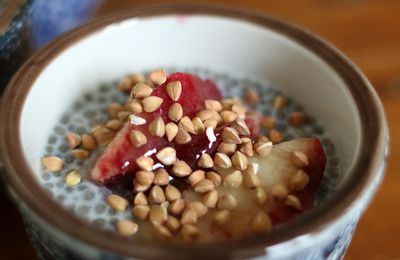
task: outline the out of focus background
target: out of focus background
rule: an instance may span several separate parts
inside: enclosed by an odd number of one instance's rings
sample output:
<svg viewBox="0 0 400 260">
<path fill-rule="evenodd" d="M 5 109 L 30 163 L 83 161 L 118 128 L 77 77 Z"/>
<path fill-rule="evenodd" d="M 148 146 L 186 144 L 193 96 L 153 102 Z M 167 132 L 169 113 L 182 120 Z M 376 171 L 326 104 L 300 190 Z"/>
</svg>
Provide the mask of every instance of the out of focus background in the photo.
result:
<svg viewBox="0 0 400 260">
<path fill-rule="evenodd" d="M 391 136 L 390 146 L 391 150 L 385 180 L 373 202 L 359 224 L 345 259 L 400 259 L 400 174 L 400 163 L 397 159 L 400 155 L 400 0 L 394 0 L 265 0 L 209 0 L 207 1 L 190 1 L 197 3 L 209 3 L 241 8 L 275 16 L 301 26 L 329 41 L 347 55 L 367 76 L 379 94 L 386 110 Z M 14 72 L 26 58 L 60 33 L 92 19 L 132 8 L 154 4 L 188 2 L 183 0 L 83 0 L 34 0 L 30 1 L 18 0 L 0 0 L 0 87 L 3 88 Z M 36 259 L 35 254 L 25 233 L 22 222 L 15 208 L 2 191 L 0 191 L 0 253 L 0 259 Z"/>
</svg>

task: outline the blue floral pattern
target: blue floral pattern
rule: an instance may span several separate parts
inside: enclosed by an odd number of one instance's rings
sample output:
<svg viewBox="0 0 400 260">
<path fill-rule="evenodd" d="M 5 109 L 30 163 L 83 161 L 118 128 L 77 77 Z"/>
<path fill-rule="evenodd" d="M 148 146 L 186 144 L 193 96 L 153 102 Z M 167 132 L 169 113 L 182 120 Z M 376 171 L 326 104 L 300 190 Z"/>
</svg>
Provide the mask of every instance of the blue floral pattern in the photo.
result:
<svg viewBox="0 0 400 260">
<path fill-rule="evenodd" d="M 33 34 L 34 32 L 33 40 L 36 47 L 40 47 L 42 46 L 60 34 L 66 31 L 74 28 L 87 21 L 101 2 L 101 0 L 67 0 L 69 1 L 61 0 L 34 0 L 31 18 L 33 26 Z"/>
<path fill-rule="evenodd" d="M 19 9 L 15 15 L 9 26 L 4 33 L 0 33 L 0 94 L 13 74 L 18 68 L 25 60 L 28 56 L 30 52 L 30 47 L 29 32 L 30 28 L 29 15 L 31 1 L 26 1 Z"/>
</svg>

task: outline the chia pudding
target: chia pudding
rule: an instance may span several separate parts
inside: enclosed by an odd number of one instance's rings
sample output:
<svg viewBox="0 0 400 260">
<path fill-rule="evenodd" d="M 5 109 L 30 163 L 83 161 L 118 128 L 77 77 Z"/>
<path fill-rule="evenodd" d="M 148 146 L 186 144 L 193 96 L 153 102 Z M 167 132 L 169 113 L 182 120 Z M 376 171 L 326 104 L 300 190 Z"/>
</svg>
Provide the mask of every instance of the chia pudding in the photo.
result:
<svg viewBox="0 0 400 260">
<path fill-rule="evenodd" d="M 311 115 L 305 114 L 300 106 L 267 83 L 201 69 L 178 70 L 186 73 L 173 73 L 174 69 L 170 69 L 168 75 L 162 70 L 129 75 L 121 81 L 105 83 L 95 91 L 85 93 L 73 104 L 56 125 L 43 154 L 43 170 L 40 181 L 45 189 L 68 210 L 99 228 L 115 231 L 121 235 L 135 239 L 158 239 L 176 243 L 215 242 L 241 238 L 255 234 L 264 233 L 293 219 L 306 210 L 311 210 L 324 202 L 340 180 L 340 161 L 328 136 Z"/>
</svg>

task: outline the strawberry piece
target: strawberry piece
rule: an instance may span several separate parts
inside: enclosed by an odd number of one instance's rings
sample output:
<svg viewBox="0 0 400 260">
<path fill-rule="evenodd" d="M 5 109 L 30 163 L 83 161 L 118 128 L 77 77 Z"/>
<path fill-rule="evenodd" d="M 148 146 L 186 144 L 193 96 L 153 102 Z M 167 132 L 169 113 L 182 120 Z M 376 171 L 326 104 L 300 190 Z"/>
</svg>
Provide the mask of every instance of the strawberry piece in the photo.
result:
<svg viewBox="0 0 400 260">
<path fill-rule="evenodd" d="M 211 155 L 215 154 L 216 151 L 219 145 L 222 141 L 221 141 L 219 132 L 215 133 L 217 140 L 214 142 L 210 142 L 205 134 L 198 135 L 196 136 L 192 136 L 191 142 L 181 145 L 175 144 L 174 148 L 175 148 L 177 154 L 177 158 L 186 162 L 193 169 L 199 168 L 197 166 L 198 159 L 203 153 L 207 153 Z"/>
<path fill-rule="evenodd" d="M 199 111 L 204 108 L 204 101 L 207 99 L 221 99 L 221 95 L 216 85 L 211 80 L 203 80 L 196 76 L 182 73 L 175 73 L 168 76 L 167 81 L 163 84 L 155 88 L 152 95 L 157 96 L 163 99 L 163 103 L 156 111 L 149 113 L 144 112 L 137 115 L 147 120 L 146 124 L 137 126 L 132 124 L 128 121 L 108 146 L 97 162 L 91 173 L 92 179 L 102 182 L 120 174 L 125 175 L 125 173 L 137 170 L 135 161 L 139 156 L 152 154 L 156 152 L 158 148 L 167 146 L 168 142 L 165 138 L 160 138 L 151 136 L 148 131 L 148 124 L 157 117 L 161 116 L 165 123 L 169 122 L 168 113 L 168 109 L 173 103 L 166 91 L 166 85 L 170 82 L 179 80 L 182 85 L 182 93 L 178 102 L 182 105 L 185 116 L 193 117 Z M 133 147 L 130 141 L 130 134 L 132 130 L 139 130 L 147 136 L 147 144 L 137 148 Z M 111 183 L 115 182 L 115 179 L 110 181 Z"/>
<path fill-rule="evenodd" d="M 163 103 L 159 109 L 151 114 L 155 117 L 157 116 L 161 116 L 165 122 L 169 122 L 167 113 L 169 108 L 174 102 L 169 97 L 166 91 L 166 85 L 170 82 L 176 81 L 180 81 L 182 86 L 182 92 L 180 97 L 178 101 L 182 106 L 184 111 L 184 115 L 190 117 L 190 118 L 194 117 L 196 113 L 204 108 L 204 101 L 207 99 L 211 99 L 220 100 L 222 97 L 220 92 L 217 86 L 210 80 L 203 80 L 196 76 L 190 74 L 180 73 L 175 73 L 168 76 L 167 80 L 162 86 L 156 87 L 152 94 L 152 95 L 157 96 L 163 99 Z"/>
</svg>

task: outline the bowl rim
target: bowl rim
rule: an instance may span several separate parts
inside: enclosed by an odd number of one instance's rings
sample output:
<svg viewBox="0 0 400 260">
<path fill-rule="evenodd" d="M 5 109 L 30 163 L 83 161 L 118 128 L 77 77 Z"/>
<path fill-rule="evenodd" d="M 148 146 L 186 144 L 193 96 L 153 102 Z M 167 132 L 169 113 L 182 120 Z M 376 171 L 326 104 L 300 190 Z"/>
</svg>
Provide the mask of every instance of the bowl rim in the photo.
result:
<svg viewBox="0 0 400 260">
<path fill-rule="evenodd" d="M 296 26 L 272 17 L 250 11 L 213 5 L 197 4 L 174 4 L 138 8 L 97 19 L 56 39 L 31 57 L 19 70 L 8 85 L 0 104 L 0 157 L 5 171 L 4 176 L 9 189 L 20 201 L 51 226 L 91 246 L 120 255 L 143 258 L 180 257 L 190 254 L 200 257 L 225 256 L 241 250 L 251 255 L 258 254 L 265 254 L 265 248 L 294 238 L 301 235 L 319 232 L 339 219 L 353 207 L 357 201 L 367 197 L 376 190 L 377 184 L 381 181 L 386 163 L 388 140 L 387 124 L 382 105 L 375 91 L 367 79 L 355 65 L 339 51 L 328 43 L 311 33 Z M 209 15 L 249 22 L 275 32 L 289 38 L 312 52 L 324 61 L 345 83 L 357 108 L 361 121 L 361 149 L 348 182 L 344 185 L 335 199 L 328 201 L 318 208 L 267 234 L 236 241 L 230 241 L 219 244 L 179 245 L 170 245 L 141 241 L 134 242 L 107 231 L 100 230 L 77 218 L 49 196 L 35 180 L 28 164 L 24 159 L 22 146 L 18 130 L 24 101 L 40 72 L 61 52 L 87 36 L 102 30 L 109 25 L 133 18 L 152 18 L 165 15 L 183 15 Z"/>
</svg>

